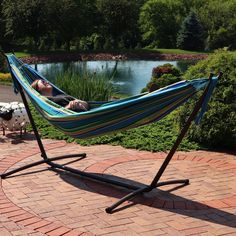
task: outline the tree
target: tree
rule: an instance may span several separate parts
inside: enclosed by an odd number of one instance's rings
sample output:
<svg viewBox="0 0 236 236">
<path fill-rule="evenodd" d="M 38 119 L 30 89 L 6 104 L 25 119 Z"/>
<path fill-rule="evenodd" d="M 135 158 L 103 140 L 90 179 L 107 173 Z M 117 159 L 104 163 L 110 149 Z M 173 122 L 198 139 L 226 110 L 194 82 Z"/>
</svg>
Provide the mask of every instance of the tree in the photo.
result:
<svg viewBox="0 0 236 236">
<path fill-rule="evenodd" d="M 10 35 L 14 38 L 12 39 L 28 37 L 32 37 L 34 41 L 35 48 L 38 48 L 39 44 L 40 37 L 44 34 L 46 28 L 45 1 L 43 0 L 20 0 L 22 1 L 14 0 L 3 0 L 2 5 L 4 6 L 2 10 L 3 15 L 5 19 L 6 25 L 6 35 Z"/>
<path fill-rule="evenodd" d="M 66 48 L 69 52 L 71 42 L 74 38 L 78 37 L 85 36 L 91 32 L 96 21 L 96 9 L 94 1 L 90 0 L 85 1 L 77 0 L 47 0 L 48 17 L 52 31 L 56 31 L 56 32 L 62 39 L 66 44 Z"/>
<path fill-rule="evenodd" d="M 0 14 L 0 49 L 0 51 L 4 40 L 5 29 L 3 19 L 2 14 Z M 0 13 L 2 12 L 2 0 L 0 0 Z"/>
<path fill-rule="evenodd" d="M 235 42 L 236 34 L 236 14 L 235 16 L 236 8 L 236 0 L 229 0 L 225 1 L 215 0 L 210 0 L 206 1 L 198 8 L 197 12 L 200 19 L 204 28 L 204 31 L 207 33 L 206 48 L 211 50 L 214 49 L 226 47 L 230 47 L 230 49 L 236 49 L 236 40 Z"/>
<path fill-rule="evenodd" d="M 177 47 L 182 49 L 189 50 L 202 50 L 204 47 L 203 33 L 203 29 L 199 20 L 195 12 L 193 11 L 192 10 L 186 18 L 185 18 L 183 22 L 180 30 L 178 34 L 177 41 Z"/>
<path fill-rule="evenodd" d="M 181 11 L 183 8 L 181 0 L 150 0 L 145 3 L 141 9 L 140 17 L 139 21 L 143 39 L 147 45 L 152 45 L 158 47 L 170 48 L 175 47 L 177 33 L 180 27 L 180 23 L 182 19 Z"/>
<path fill-rule="evenodd" d="M 139 31 L 137 22 L 138 22 L 140 6 L 144 2 L 139 0 L 134 1 L 124 0 L 98 0 L 97 5 L 103 22 L 100 30 L 107 38 L 111 37 L 113 40 L 113 47 L 117 47 L 119 42 L 122 40 L 125 46 L 132 46 L 136 43 L 137 45 L 137 39 L 139 36 Z"/>
</svg>

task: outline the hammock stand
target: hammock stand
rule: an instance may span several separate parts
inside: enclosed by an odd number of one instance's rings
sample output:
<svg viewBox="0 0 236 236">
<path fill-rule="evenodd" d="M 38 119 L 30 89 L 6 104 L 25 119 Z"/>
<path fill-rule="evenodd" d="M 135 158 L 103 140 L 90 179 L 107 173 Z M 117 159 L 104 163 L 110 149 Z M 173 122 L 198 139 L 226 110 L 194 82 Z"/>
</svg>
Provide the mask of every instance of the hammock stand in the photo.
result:
<svg viewBox="0 0 236 236">
<path fill-rule="evenodd" d="M 176 151 L 181 142 L 188 130 L 190 126 L 192 121 L 194 120 L 202 106 L 205 98 L 209 89 L 213 74 L 211 73 L 209 77 L 209 82 L 204 91 L 195 105 L 192 112 L 188 118 L 184 126 L 180 132 L 176 140 L 161 166 L 153 179 L 150 184 L 146 185 L 143 187 L 136 186 L 123 182 L 110 179 L 91 173 L 86 172 L 63 165 L 53 162 L 61 159 L 76 157 L 80 157 L 80 160 L 86 157 L 86 153 L 66 155 L 48 158 L 47 154 L 43 145 L 33 118 L 29 108 L 28 102 L 24 93 L 23 89 L 21 85 L 10 69 L 13 80 L 17 84 L 24 104 L 31 124 L 39 147 L 41 154 L 42 160 L 26 165 L 4 173 L 0 175 L 2 179 L 6 178 L 11 175 L 23 170 L 42 164 L 47 164 L 52 168 L 59 169 L 70 172 L 77 175 L 93 180 L 133 190 L 132 192 L 123 197 L 111 206 L 106 208 L 105 211 L 108 213 L 112 213 L 115 208 L 116 208 L 124 202 L 133 198 L 139 194 L 152 191 L 153 189 L 161 186 L 173 184 L 189 185 L 189 179 L 173 180 L 163 182 L 159 182 L 161 177 Z M 223 74 L 220 71 L 218 78 Z"/>
</svg>

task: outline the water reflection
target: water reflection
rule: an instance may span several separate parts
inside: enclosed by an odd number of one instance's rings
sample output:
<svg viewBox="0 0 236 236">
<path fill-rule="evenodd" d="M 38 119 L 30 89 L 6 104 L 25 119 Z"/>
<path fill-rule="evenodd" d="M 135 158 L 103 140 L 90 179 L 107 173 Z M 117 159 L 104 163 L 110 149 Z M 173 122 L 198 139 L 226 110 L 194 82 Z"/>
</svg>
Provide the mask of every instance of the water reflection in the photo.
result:
<svg viewBox="0 0 236 236">
<path fill-rule="evenodd" d="M 58 63 L 40 64 L 37 65 L 37 70 L 50 80 L 53 81 L 56 76 L 60 73 L 70 70 L 74 71 L 76 73 L 82 73 L 85 71 L 100 73 L 103 73 L 110 77 L 113 76 L 112 84 L 114 84 L 115 90 L 119 93 L 130 95 L 138 94 L 144 88 L 151 78 L 152 69 L 157 66 L 167 63 L 177 66 L 180 70 L 184 71 L 195 62 L 191 62 L 172 61 L 145 61 L 140 60 L 138 61 L 118 61 L 120 62 L 112 61 L 91 61 Z"/>
</svg>

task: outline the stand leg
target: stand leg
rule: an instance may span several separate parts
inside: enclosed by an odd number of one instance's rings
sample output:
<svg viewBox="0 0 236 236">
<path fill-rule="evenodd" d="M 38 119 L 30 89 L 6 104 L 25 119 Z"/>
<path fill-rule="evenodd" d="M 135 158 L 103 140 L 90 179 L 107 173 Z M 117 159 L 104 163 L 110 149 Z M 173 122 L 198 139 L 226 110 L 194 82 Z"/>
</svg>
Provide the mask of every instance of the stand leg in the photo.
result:
<svg viewBox="0 0 236 236">
<path fill-rule="evenodd" d="M 115 203 L 109 207 L 108 207 L 104 210 L 108 213 L 112 213 L 112 211 L 124 202 L 135 197 L 135 196 L 144 192 L 150 191 L 149 190 L 150 187 L 149 186 L 145 186 L 147 187 L 140 188 L 136 190 L 125 196 Z"/>
<path fill-rule="evenodd" d="M 146 192 L 150 192 L 153 188 L 149 185 L 146 186 L 138 189 L 128 194 L 115 203 L 109 207 L 108 207 L 104 210 L 108 213 L 112 213 L 112 211 L 124 202 L 133 198 L 138 195 Z M 185 179 L 181 180 L 172 180 L 164 182 L 157 183 L 156 186 L 156 187 L 165 186 L 163 185 L 178 184 L 189 184 L 189 180 L 188 179 Z"/>
<path fill-rule="evenodd" d="M 189 179 L 184 179 L 180 180 L 173 180 L 161 182 L 157 183 L 156 186 L 157 187 L 168 185 L 173 184 L 183 184 L 188 185 L 189 183 Z"/>
<path fill-rule="evenodd" d="M 69 158 L 76 157 L 81 157 L 80 160 L 86 157 L 86 154 L 84 153 L 80 154 L 75 154 L 60 156 L 52 158 L 43 159 L 39 161 L 32 163 L 29 164 L 15 169 L 11 171 L 4 173 L 0 175 L 2 179 L 3 179 L 11 175 L 26 169 L 43 164 L 45 163 L 48 164 L 53 161 L 58 160 Z"/>
</svg>

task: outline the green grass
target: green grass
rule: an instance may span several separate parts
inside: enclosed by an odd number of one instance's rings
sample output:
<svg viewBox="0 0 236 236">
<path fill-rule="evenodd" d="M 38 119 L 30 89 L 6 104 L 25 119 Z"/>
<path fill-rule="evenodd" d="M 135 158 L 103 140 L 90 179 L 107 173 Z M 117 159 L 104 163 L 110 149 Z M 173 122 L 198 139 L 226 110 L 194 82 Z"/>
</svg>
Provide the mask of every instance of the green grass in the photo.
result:
<svg viewBox="0 0 236 236">
<path fill-rule="evenodd" d="M 20 58 L 23 57 L 28 57 L 32 55 L 32 53 L 28 52 L 20 51 L 18 52 L 14 52 L 14 54 L 18 57 Z M 10 52 L 3 52 L 7 54 L 13 53 L 13 52 L 9 51 Z"/>
<path fill-rule="evenodd" d="M 41 118 L 33 107 L 31 106 L 33 116 L 42 138 L 47 138 L 61 140 L 65 140 L 68 142 L 75 142 L 84 145 L 106 144 L 115 145 L 120 145 L 126 148 L 132 148 L 140 150 L 145 150 L 154 152 L 161 151 L 165 151 L 170 149 L 175 141 L 178 134 L 178 129 L 176 124 L 174 121 L 176 114 L 172 113 L 165 118 L 156 123 L 148 125 L 134 129 L 117 133 L 84 140 L 74 139 L 62 133 L 49 124 L 46 120 Z M 198 143 L 190 142 L 186 137 L 181 144 L 178 150 L 183 150 L 185 151 L 195 149 L 199 149 Z"/>
<path fill-rule="evenodd" d="M 24 57 L 28 57 L 36 55 L 36 56 L 39 55 L 50 55 L 61 54 L 65 54 L 69 52 L 63 51 L 18 51 L 13 53 L 16 54 L 15 55 L 20 58 Z M 13 52 L 5 52 L 7 53 L 11 53 Z"/>
<path fill-rule="evenodd" d="M 14 52 L 17 57 L 28 57 L 32 55 L 31 53 L 25 52 Z"/>
<path fill-rule="evenodd" d="M 39 55 L 50 55 L 61 54 L 65 54 L 69 52 L 63 51 L 30 51 L 24 50 L 26 51 L 18 51 L 14 52 L 15 55 L 20 58 L 25 57 L 35 56 L 36 54 L 36 56 Z M 5 52 L 8 53 L 13 53 L 11 52 Z"/>
<path fill-rule="evenodd" d="M 209 52 L 200 51 L 202 52 L 196 51 L 192 51 L 177 49 L 161 49 L 159 48 L 155 49 L 151 49 L 147 48 L 145 49 L 144 50 L 144 51 L 149 52 L 156 52 L 166 54 L 196 54 L 203 53 L 207 53 Z"/>
</svg>

